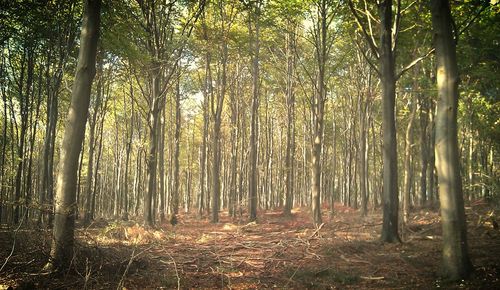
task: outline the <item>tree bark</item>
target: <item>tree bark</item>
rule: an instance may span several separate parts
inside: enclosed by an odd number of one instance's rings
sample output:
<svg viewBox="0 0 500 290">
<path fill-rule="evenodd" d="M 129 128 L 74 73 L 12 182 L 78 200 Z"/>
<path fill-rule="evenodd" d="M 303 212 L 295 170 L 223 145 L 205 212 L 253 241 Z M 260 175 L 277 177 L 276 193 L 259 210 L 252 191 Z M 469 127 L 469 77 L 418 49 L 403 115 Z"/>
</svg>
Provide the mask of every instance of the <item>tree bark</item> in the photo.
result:
<svg viewBox="0 0 500 290">
<path fill-rule="evenodd" d="M 410 100 L 410 114 L 405 136 L 405 148 L 404 171 L 404 181 L 403 204 L 403 220 L 406 225 L 409 221 L 411 202 L 411 192 L 412 180 L 413 172 L 411 164 L 412 160 L 413 132 L 414 120 L 417 106 L 415 100 Z"/>
<path fill-rule="evenodd" d="M 250 138 L 250 155 L 249 190 L 248 194 L 249 198 L 249 220 L 254 222 L 257 218 L 258 190 L 258 170 L 257 166 L 258 150 L 258 123 L 259 99 L 260 95 L 259 88 L 260 74 L 259 61 L 260 41 L 259 37 L 260 31 L 259 19 L 260 9 L 260 1 L 256 2 L 252 16 L 255 28 L 254 32 L 250 26 L 250 32 L 252 55 L 252 102 L 251 115 Z"/>
<path fill-rule="evenodd" d="M 472 272 L 472 265 L 468 253 L 467 234 L 460 168 L 457 133 L 458 87 L 459 82 L 453 24 L 449 3 L 447 0 L 431 0 L 431 6 L 432 22 L 435 39 L 437 71 L 438 103 L 436 117 L 435 146 L 436 166 L 438 175 L 443 235 L 443 274 L 448 278 L 454 280 L 465 279 Z"/>
<path fill-rule="evenodd" d="M 177 80 L 176 86 L 175 99 L 175 121 L 174 144 L 174 157 L 173 164 L 174 165 L 173 176 L 172 204 L 171 213 L 177 216 L 179 208 L 180 186 L 180 167 L 179 163 L 180 149 L 181 111 L 180 104 L 180 75 Z"/>
<path fill-rule="evenodd" d="M 78 164 L 78 159 L 81 149 L 85 133 L 85 127 L 90 99 L 92 83 L 95 73 L 96 54 L 99 35 L 101 0 L 86 0 L 85 4 L 81 34 L 79 54 L 70 107 L 65 127 L 61 150 L 60 167 L 57 179 L 57 183 L 55 203 L 55 216 L 51 254 L 51 258 L 47 265 L 46 269 L 63 269 L 70 264 L 73 252 L 77 176 Z"/>
<path fill-rule="evenodd" d="M 419 202 L 421 207 L 425 207 L 427 200 L 427 192 L 428 188 L 427 183 L 428 157 L 429 152 L 428 131 L 428 113 L 429 108 L 428 103 L 423 94 L 419 94 L 419 105 L 420 137 L 420 150 L 421 156 L 420 173 L 420 185 Z"/>
<path fill-rule="evenodd" d="M 328 23 L 327 25 L 328 10 L 327 1 L 323 0 L 318 5 L 318 10 L 319 17 L 317 25 L 318 29 L 315 41 L 315 48 L 318 68 L 316 83 L 316 89 L 314 93 L 312 104 L 313 132 L 311 156 L 312 154 L 311 191 L 311 199 L 313 219 L 314 224 L 318 226 L 322 223 L 321 208 L 321 194 L 322 190 L 321 181 L 322 168 L 321 164 L 322 156 L 322 150 L 324 119 L 324 110 L 326 99 L 326 87 L 325 80 L 327 56 L 327 37 Z"/>
<path fill-rule="evenodd" d="M 380 57 L 379 62 L 381 78 L 382 94 L 382 118 L 383 134 L 383 194 L 382 198 L 383 206 L 383 222 L 381 238 L 382 242 L 400 242 L 398 230 L 398 213 L 399 209 L 398 184 L 397 157 L 397 147 L 395 117 L 395 88 L 396 84 L 395 73 L 395 61 L 392 46 L 392 0 L 384 0 L 379 4 L 380 24 Z"/>
<path fill-rule="evenodd" d="M 285 167 L 286 174 L 285 175 L 285 196 L 284 215 L 291 215 L 291 210 L 293 206 L 294 186 L 295 144 L 295 83 L 294 79 L 296 60 L 295 47 L 296 43 L 295 24 L 290 24 L 287 34 L 286 54 L 287 62 L 286 89 L 287 121 L 287 125 Z"/>
<path fill-rule="evenodd" d="M 84 224 L 88 225 L 92 219 L 91 215 L 92 197 L 92 187 L 94 163 L 94 153 L 97 142 L 96 141 L 95 134 L 97 122 L 97 116 L 101 100 L 102 85 L 103 77 L 102 73 L 103 69 L 103 62 L 102 57 L 99 59 L 98 70 L 98 74 L 99 78 L 96 89 L 97 93 L 94 106 L 94 110 L 90 116 L 89 129 L 90 129 L 89 136 L 89 150 L 88 155 L 87 174 L 86 178 L 85 199 Z"/>
</svg>

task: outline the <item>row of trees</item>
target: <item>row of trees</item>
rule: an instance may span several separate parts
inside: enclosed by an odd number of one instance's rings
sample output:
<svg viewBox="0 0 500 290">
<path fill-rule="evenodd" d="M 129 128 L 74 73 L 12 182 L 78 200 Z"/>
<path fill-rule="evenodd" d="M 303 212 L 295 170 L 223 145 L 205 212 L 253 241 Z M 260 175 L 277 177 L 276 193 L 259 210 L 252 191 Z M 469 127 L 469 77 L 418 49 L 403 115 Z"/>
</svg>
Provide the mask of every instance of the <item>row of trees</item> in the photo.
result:
<svg viewBox="0 0 500 290">
<path fill-rule="evenodd" d="M 25 1 L 7 5 L 2 19 L 0 77 L 2 91 L 1 190 L 0 221 L 15 225 L 25 221 L 54 225 L 55 242 L 64 250 L 52 253 L 56 261 L 69 257 L 75 216 L 87 224 L 97 217 L 116 218 L 142 217 L 148 227 L 182 211 L 194 211 L 216 223 L 223 208 L 233 217 L 246 215 L 251 220 L 258 219 L 258 209 L 280 208 L 288 215 L 294 206 L 311 206 L 313 222 L 320 225 L 325 204 L 333 215 L 335 201 L 359 209 L 362 215 L 382 205 L 384 216 L 382 241 L 399 241 L 399 203 L 402 199 L 404 223 L 413 207 L 441 204 L 447 244 L 460 254 L 448 259 L 450 276 L 463 277 L 469 270 L 459 168 L 464 178 L 464 199 L 493 198 L 498 186 L 498 135 L 496 98 L 498 91 L 496 48 L 498 6 L 479 1 L 453 7 L 455 22 L 451 18 L 447 1 L 433 1 L 432 5 L 418 1 L 320 1 L 104 1 L 100 10 L 100 1 Z M 455 44 L 457 39 L 462 97 L 458 102 Z M 100 40 L 96 38 L 100 14 L 102 19 Z M 80 15 L 85 11 L 84 21 L 79 33 Z M 91 87 L 94 65 L 96 69 L 95 85 Z M 60 122 L 69 109 L 67 123 Z M 436 193 L 439 174 L 439 201 Z"/>
</svg>

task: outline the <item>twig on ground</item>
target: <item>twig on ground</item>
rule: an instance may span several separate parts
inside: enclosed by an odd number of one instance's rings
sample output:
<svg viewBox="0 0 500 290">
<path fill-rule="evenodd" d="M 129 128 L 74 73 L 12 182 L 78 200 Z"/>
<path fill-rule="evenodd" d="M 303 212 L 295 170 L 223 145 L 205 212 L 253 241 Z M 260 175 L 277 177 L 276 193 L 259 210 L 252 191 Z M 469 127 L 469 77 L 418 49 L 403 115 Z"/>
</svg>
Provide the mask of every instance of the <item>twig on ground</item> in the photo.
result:
<svg viewBox="0 0 500 290">
<path fill-rule="evenodd" d="M 25 212 L 18 226 L 15 230 L 14 233 L 13 242 L 10 253 L 9 254 L 5 260 L 5 261 L 1 267 L 0 268 L 0 272 L 2 272 L 2 271 L 6 265 L 13 254 L 15 249 L 16 241 L 17 234 L 24 221 L 28 211 L 25 211 Z"/>
<path fill-rule="evenodd" d="M 135 257 L 135 249 L 136 251 L 135 247 L 133 250 L 130 258 L 126 268 L 118 284 L 116 289 L 119 290 L 123 288 L 123 283 L 127 273 Z"/>
<path fill-rule="evenodd" d="M 319 233 L 319 232 L 322 228 L 324 225 L 324 223 L 321 223 L 316 229 L 309 237 L 309 239 L 312 239 L 315 235 Z"/>
<path fill-rule="evenodd" d="M 143 253 L 150 250 L 153 246 L 151 246 L 141 251 L 137 254 L 135 254 L 136 248 L 133 249 L 131 256 L 129 260 L 126 268 L 117 286 L 117 290 L 119 290 L 123 288 L 123 283 L 126 276 L 133 261 L 139 256 Z"/>
<path fill-rule="evenodd" d="M 173 263 L 176 276 L 177 280 L 177 289 L 180 289 L 180 277 L 178 272 L 177 265 L 175 260 L 170 253 L 166 252 L 168 256 L 169 256 Z"/>
<path fill-rule="evenodd" d="M 361 279 L 370 280 L 382 280 L 386 278 L 382 276 L 380 276 L 374 277 L 370 276 L 360 276 Z"/>
<path fill-rule="evenodd" d="M 289 278 L 287 282 L 284 287 L 286 289 L 290 282 L 292 282 L 292 280 L 298 271 L 301 266 L 302 266 L 303 262 L 303 261 L 299 263 L 299 264 L 293 273 Z"/>
</svg>

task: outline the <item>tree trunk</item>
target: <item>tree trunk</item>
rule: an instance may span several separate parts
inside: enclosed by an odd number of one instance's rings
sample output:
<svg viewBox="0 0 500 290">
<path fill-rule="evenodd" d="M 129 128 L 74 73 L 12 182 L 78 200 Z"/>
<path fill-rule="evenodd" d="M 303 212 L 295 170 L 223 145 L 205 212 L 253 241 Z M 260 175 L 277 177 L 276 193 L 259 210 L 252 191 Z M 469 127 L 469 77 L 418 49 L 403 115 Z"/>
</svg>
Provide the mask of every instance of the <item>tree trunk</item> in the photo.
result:
<svg viewBox="0 0 500 290">
<path fill-rule="evenodd" d="M 160 132 L 159 137 L 159 185 L 160 210 L 159 208 L 160 214 L 160 220 L 162 223 L 165 221 L 166 207 L 167 202 L 166 201 L 165 175 L 165 143 L 166 125 L 165 116 L 166 106 L 162 104 L 160 115 L 161 113 L 159 128 Z M 132 132 L 129 140 L 132 142 Z"/>
<path fill-rule="evenodd" d="M 253 12 L 253 21 L 255 26 L 255 30 L 254 32 L 250 26 L 250 34 L 252 54 L 252 102 L 251 115 L 250 138 L 250 155 L 249 190 L 248 194 L 249 198 L 249 220 L 254 222 L 257 218 L 257 207 L 258 201 L 257 197 L 258 189 L 258 170 L 257 166 L 258 150 L 258 122 L 259 100 L 259 88 L 260 76 L 259 59 L 260 41 L 259 37 L 260 29 L 259 21 L 260 7 L 260 1 L 257 2 Z"/>
<path fill-rule="evenodd" d="M 180 149 L 180 141 L 181 119 L 180 96 L 180 75 L 176 83 L 175 102 L 175 121 L 174 144 L 174 157 L 173 163 L 174 167 L 173 178 L 172 203 L 171 213 L 174 215 L 178 214 L 179 207 L 180 187 L 180 167 L 179 163 Z"/>
<path fill-rule="evenodd" d="M 429 154 L 428 131 L 428 119 L 429 107 L 425 98 L 423 94 L 419 94 L 419 103 L 420 111 L 419 109 L 420 132 L 420 148 L 421 156 L 420 183 L 420 187 L 419 202 L 421 207 L 425 207 L 427 200 L 427 192 L 428 188 L 427 183 L 428 154 Z"/>
<path fill-rule="evenodd" d="M 285 168 L 286 173 L 285 176 L 285 196 L 284 215 L 291 215 L 291 210 L 293 206 L 294 185 L 295 145 L 295 84 L 294 79 L 296 60 L 295 48 L 296 42 L 295 27 L 293 27 L 287 34 L 286 54 L 287 60 L 286 91 L 287 119 L 287 124 Z M 296 24 L 289 24 L 290 28 Z"/>
<path fill-rule="evenodd" d="M 322 190 L 321 181 L 322 168 L 321 164 L 322 156 L 323 129 L 324 125 L 324 109 L 326 98 L 326 87 L 325 80 L 327 56 L 327 34 L 328 26 L 327 22 L 328 12 L 327 1 L 323 0 L 318 5 L 319 13 L 318 28 L 315 47 L 316 53 L 318 70 L 317 74 L 316 85 L 312 105 L 313 130 L 312 147 L 311 153 L 312 157 L 311 163 L 312 167 L 311 180 L 311 199 L 313 219 L 314 224 L 318 226 L 322 223 L 321 208 L 321 194 Z"/>
<path fill-rule="evenodd" d="M 25 146 L 28 123 L 28 118 L 30 107 L 29 101 L 31 93 L 31 89 L 33 82 L 33 76 L 34 64 L 32 47 L 24 47 L 24 52 L 21 65 L 21 70 L 18 83 L 19 91 L 19 106 L 21 118 L 21 122 L 19 130 L 20 132 L 18 140 L 17 161 L 17 166 L 15 180 L 15 196 L 13 218 L 13 223 L 18 225 L 21 213 L 21 198 L 23 194 L 22 180 L 24 167 L 25 167 Z M 24 81 L 24 73 L 25 59 L 27 56 L 27 69 L 26 92 L 23 91 Z"/>
<path fill-rule="evenodd" d="M 406 225 L 409 221 L 411 202 L 411 187 L 413 172 L 411 164 L 412 160 L 413 133 L 414 120 L 416 111 L 416 103 L 414 100 L 410 100 L 410 114 L 405 136 L 405 148 L 404 171 L 404 181 L 403 204 L 403 220 Z"/>
<path fill-rule="evenodd" d="M 133 134 L 134 126 L 133 128 L 134 122 L 134 102 L 135 101 L 131 100 L 131 111 L 130 124 L 125 126 L 126 133 L 125 148 L 125 169 L 124 176 L 123 201 L 121 217 L 125 221 L 129 219 L 129 195 L 130 197 L 129 190 L 130 192 L 129 185 L 129 177 L 130 161 L 130 157 L 132 149 Z M 133 98 L 133 88 L 131 84 L 129 89 L 131 98 Z M 126 103 L 126 99 L 124 96 L 124 104 Z M 162 173 L 160 169 L 160 174 Z M 125 109 L 126 112 L 126 106 Z"/>
<path fill-rule="evenodd" d="M 156 190 L 157 152 L 158 141 L 157 130 L 159 121 L 160 83 L 160 69 L 156 63 L 156 67 L 152 80 L 153 89 L 151 99 L 151 105 L 149 115 L 149 145 L 147 159 L 147 170 L 146 174 L 147 178 L 147 191 L 144 197 L 144 219 L 145 225 L 152 227 L 154 225 L 153 200 L 156 194 Z"/>
<path fill-rule="evenodd" d="M 367 137 L 366 139 L 367 131 L 367 112 L 369 92 L 371 83 L 371 75 L 370 73 L 368 82 L 367 93 L 363 99 L 364 94 L 362 93 L 359 94 L 358 102 L 359 118 L 359 151 L 358 155 L 359 165 L 358 167 L 361 198 L 361 215 L 366 217 L 367 211 L 368 198 L 367 193 L 367 170 L 366 172 L 367 156 L 366 154 L 367 150 L 366 145 Z"/>
<path fill-rule="evenodd" d="M 380 58 L 379 63 L 381 76 L 382 96 L 383 156 L 383 222 L 381 238 L 382 242 L 400 242 L 398 230 L 398 212 L 399 208 L 398 187 L 397 154 L 396 125 L 395 127 L 395 88 L 396 84 L 395 73 L 395 61 L 392 46 L 392 0 L 384 0 L 379 4 L 380 24 Z"/>
<path fill-rule="evenodd" d="M 5 166 L 7 143 L 7 135 L 9 120 L 8 116 L 6 87 L 4 84 L 5 81 L 4 76 L 5 71 L 4 69 L 5 61 L 4 56 L 2 51 L 2 59 L 0 73 L 0 79 L 1 83 L 0 88 L 2 96 L 3 110 L 3 120 L 2 139 L 1 144 L 2 142 L 0 165 L 0 225 L 3 221 L 4 204 L 6 200 L 5 191 L 5 187 L 4 185 L 6 181 Z M 2 49 L 3 52 L 3 46 Z"/>
<path fill-rule="evenodd" d="M 97 116 L 101 100 L 102 85 L 103 77 L 102 73 L 103 69 L 103 62 L 102 57 L 99 60 L 98 69 L 98 73 L 99 79 L 97 85 L 97 93 L 95 101 L 94 109 L 91 116 L 89 113 L 90 120 L 89 125 L 90 132 L 89 133 L 89 150 L 88 155 L 87 174 L 86 178 L 85 199 L 84 225 L 88 225 L 92 218 L 90 214 L 91 213 L 92 199 L 92 183 L 93 179 L 94 155 L 95 148 L 97 143 L 95 139 L 95 134 L 97 122 Z"/>
<path fill-rule="evenodd" d="M 70 107 L 65 127 L 61 150 L 60 166 L 56 191 L 55 208 L 55 216 L 51 254 L 51 258 L 47 265 L 46 269 L 63 269 L 68 266 L 72 258 L 73 253 L 76 194 L 76 188 L 78 164 L 78 159 L 81 149 L 85 133 L 85 127 L 90 99 L 92 83 L 95 73 L 96 52 L 99 35 L 101 0 L 86 0 L 85 4 L 80 42 L 80 47 L 75 79 L 73 87 Z"/>
<path fill-rule="evenodd" d="M 453 280 L 465 279 L 472 272 L 472 264 L 468 256 L 467 233 L 460 170 L 457 134 L 457 111 L 459 94 L 458 89 L 458 73 L 455 43 L 453 36 L 453 23 L 448 0 L 431 0 L 431 6 L 432 22 L 435 40 L 437 67 L 438 106 L 436 116 L 436 132 L 435 147 L 436 163 L 439 185 L 439 194 L 441 206 L 441 210 L 443 237 L 443 271 L 445 276 Z"/>
</svg>

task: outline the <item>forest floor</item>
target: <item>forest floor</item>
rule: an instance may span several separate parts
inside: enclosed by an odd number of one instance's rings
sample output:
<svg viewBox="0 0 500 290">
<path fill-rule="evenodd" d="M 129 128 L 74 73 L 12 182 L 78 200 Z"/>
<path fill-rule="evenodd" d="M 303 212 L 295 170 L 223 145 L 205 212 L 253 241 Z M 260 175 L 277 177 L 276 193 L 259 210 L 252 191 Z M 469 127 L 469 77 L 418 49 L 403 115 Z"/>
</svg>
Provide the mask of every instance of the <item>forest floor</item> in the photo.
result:
<svg viewBox="0 0 500 290">
<path fill-rule="evenodd" d="M 475 270 L 469 280 L 454 283 L 441 280 L 438 273 L 441 256 L 441 228 L 438 212 L 431 210 L 415 210 L 409 223 L 402 228 L 402 244 L 383 244 L 379 242 L 381 223 L 381 212 L 370 213 L 366 218 L 360 217 L 359 211 L 340 206 L 336 206 L 336 214 L 331 218 L 325 215 L 322 227 L 314 228 L 307 209 L 295 209 L 291 217 L 284 217 L 280 211 L 261 211 L 257 223 L 237 222 L 222 212 L 220 224 L 211 224 L 207 220 L 180 214 L 178 225 L 173 228 L 170 224 L 147 230 L 136 223 L 98 220 L 88 228 L 78 227 L 74 258 L 70 269 L 54 274 L 45 274 L 41 271 L 49 255 L 50 232 L 42 229 L 3 229 L 0 233 L 0 268 L 0 290 L 11 286 L 18 289 L 215 289 L 221 288 L 250 289 L 282 288 L 287 289 L 367 289 L 371 288 L 394 289 L 448 288 L 457 289 L 500 289 L 500 233 L 494 220 L 497 209 L 479 201 L 467 207 L 469 249 Z"/>
</svg>

